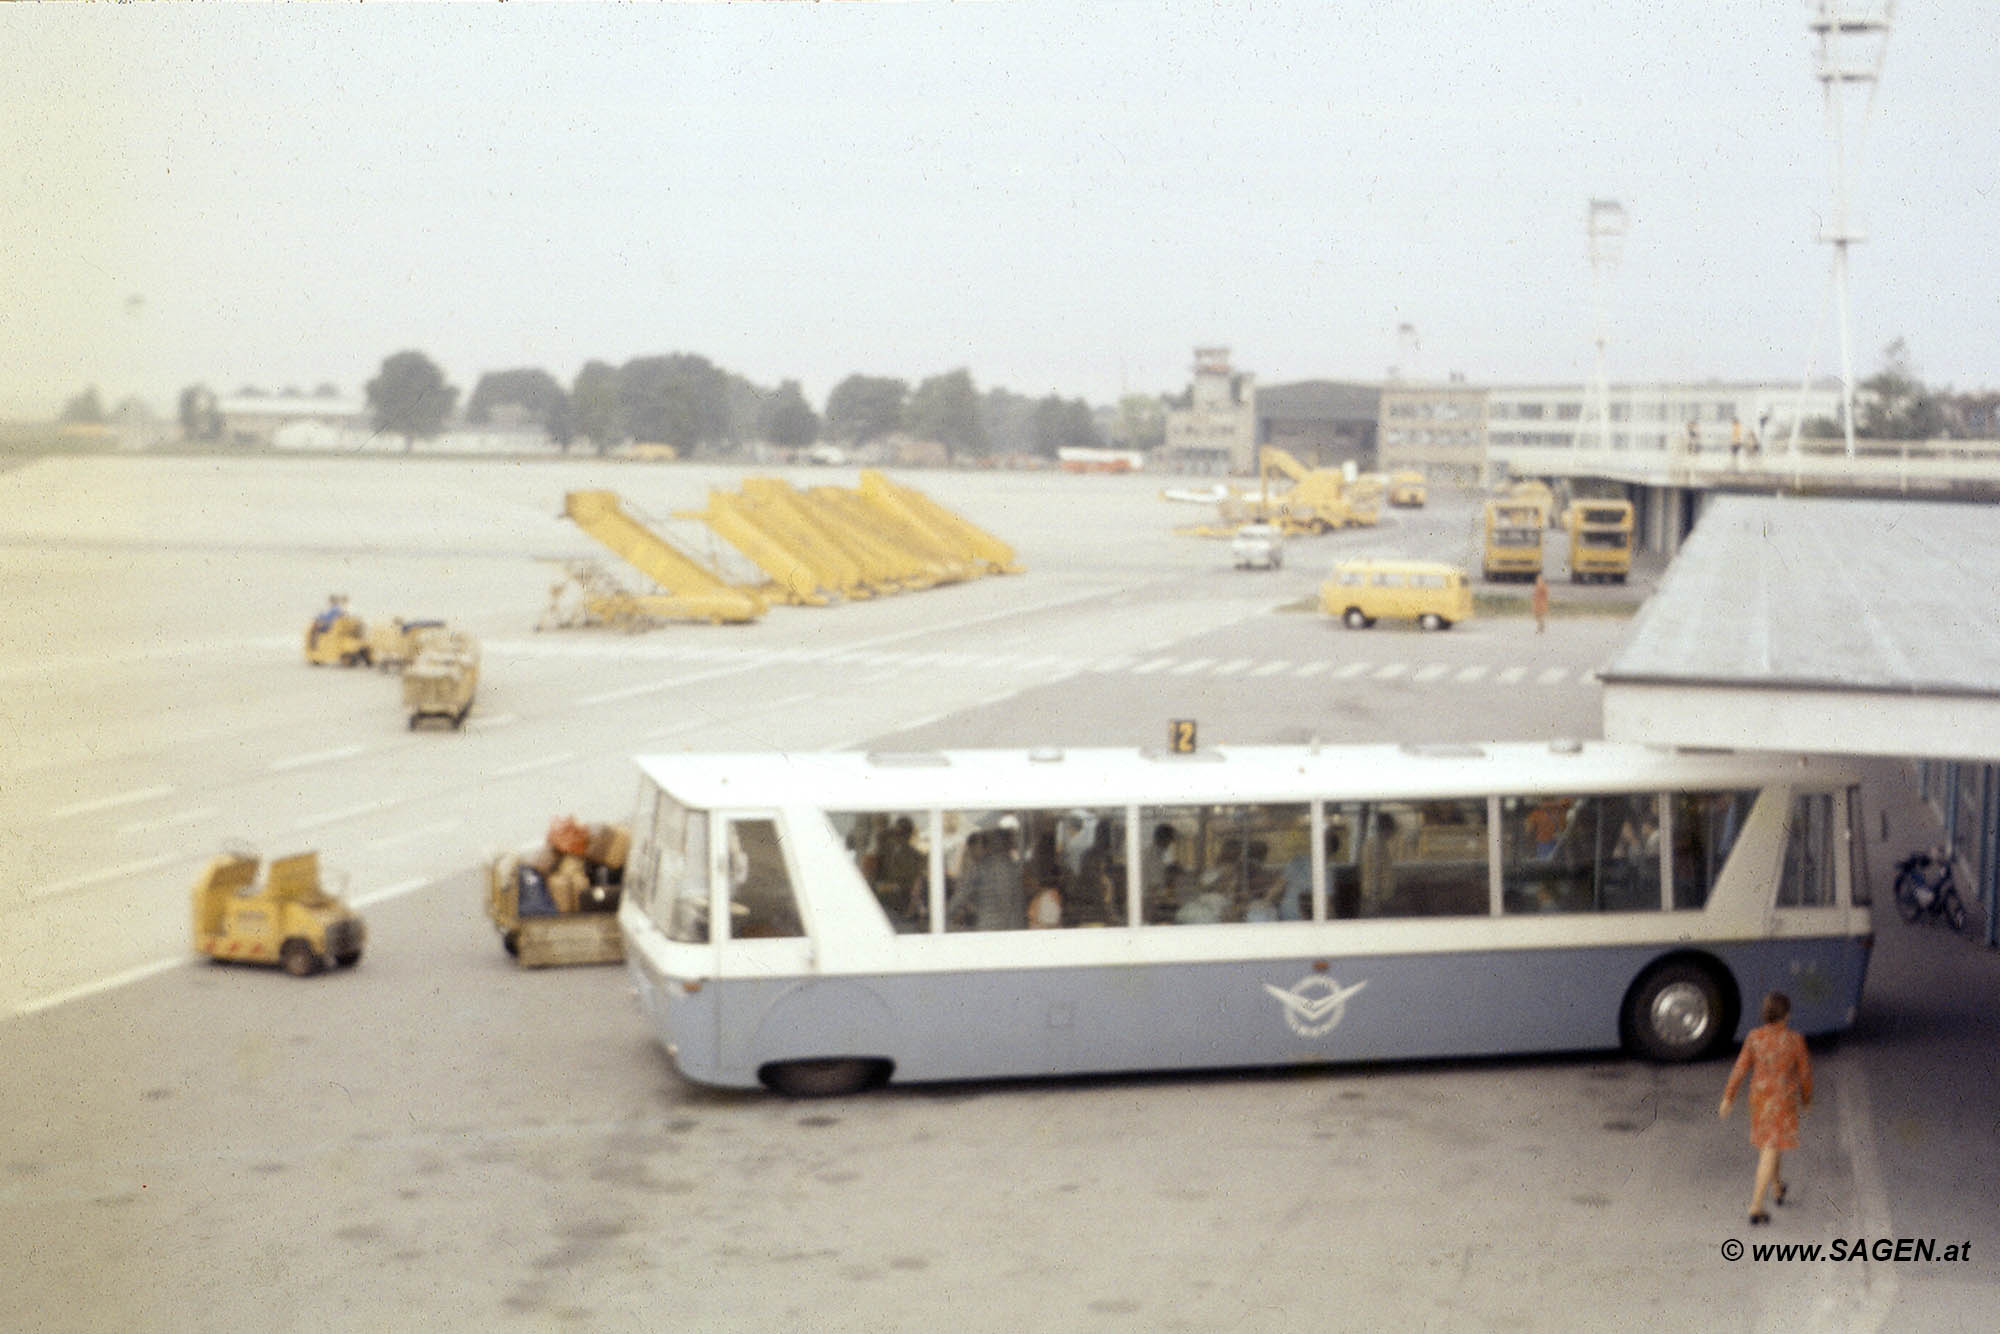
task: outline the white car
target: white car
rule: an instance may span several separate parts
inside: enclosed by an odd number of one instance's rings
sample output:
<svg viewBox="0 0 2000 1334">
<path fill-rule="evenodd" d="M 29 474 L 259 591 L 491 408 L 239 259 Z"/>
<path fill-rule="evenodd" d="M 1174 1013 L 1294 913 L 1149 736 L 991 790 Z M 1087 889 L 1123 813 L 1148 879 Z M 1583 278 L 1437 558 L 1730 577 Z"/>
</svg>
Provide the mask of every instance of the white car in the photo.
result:
<svg viewBox="0 0 2000 1334">
<path fill-rule="evenodd" d="M 1259 568 L 1275 570 L 1283 565 L 1283 538 L 1279 529 L 1273 525 L 1257 523 L 1243 526 L 1233 535 L 1231 547 L 1234 563 L 1237 569 Z"/>
</svg>

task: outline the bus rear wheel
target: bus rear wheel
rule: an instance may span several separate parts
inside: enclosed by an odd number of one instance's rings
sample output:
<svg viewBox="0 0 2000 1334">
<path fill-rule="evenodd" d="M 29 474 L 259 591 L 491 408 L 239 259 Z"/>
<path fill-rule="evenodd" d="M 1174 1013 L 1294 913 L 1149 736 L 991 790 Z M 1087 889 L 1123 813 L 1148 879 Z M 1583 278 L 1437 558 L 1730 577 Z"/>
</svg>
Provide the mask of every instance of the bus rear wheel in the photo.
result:
<svg viewBox="0 0 2000 1334">
<path fill-rule="evenodd" d="M 1366 628 L 1371 624 L 1371 620 L 1358 607 L 1350 607 L 1345 612 L 1342 619 L 1344 624 L 1348 629 L 1357 630 Z"/>
<path fill-rule="evenodd" d="M 889 1073 L 889 1062 L 860 1058 L 834 1058 L 777 1062 L 762 1067 L 758 1073 L 759 1080 L 773 1091 L 785 1096 L 799 1098 L 842 1096 L 857 1093 L 886 1081 Z"/>
<path fill-rule="evenodd" d="M 1420 628 L 1429 631 L 1440 631 L 1449 628 L 1451 623 L 1436 613 L 1424 613 L 1419 619 Z"/>
<path fill-rule="evenodd" d="M 1724 1037 L 1725 1006 L 1722 986 L 1709 968 L 1695 962 L 1684 960 L 1663 964 L 1644 975 L 1627 996 L 1623 1026 L 1628 1043 L 1642 1055 L 1660 1062 L 1684 1062 L 1698 1059 L 1714 1048 Z"/>
</svg>

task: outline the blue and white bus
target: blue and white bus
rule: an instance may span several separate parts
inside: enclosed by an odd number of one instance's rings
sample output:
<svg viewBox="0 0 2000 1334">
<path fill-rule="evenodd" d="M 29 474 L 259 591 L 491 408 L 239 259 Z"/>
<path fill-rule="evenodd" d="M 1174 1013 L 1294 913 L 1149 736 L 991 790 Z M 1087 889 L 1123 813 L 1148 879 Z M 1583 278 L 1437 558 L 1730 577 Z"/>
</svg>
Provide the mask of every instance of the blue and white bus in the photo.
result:
<svg viewBox="0 0 2000 1334">
<path fill-rule="evenodd" d="M 851 753 L 689 754 L 645 757 L 620 921 L 643 1012 L 682 1071 L 696 1082 L 806 1094 L 846 1091 L 874 1083 L 1628 1048 L 1658 1060 L 1696 1059 L 1751 1025 L 1762 993 L 1783 989 L 1805 1034 L 1844 1030 L 1856 1016 L 1872 939 L 1860 841 L 1858 772 L 1835 760 L 1586 743 L 1492 745 L 1232 747 L 1179 755 L 1124 749 Z"/>
</svg>

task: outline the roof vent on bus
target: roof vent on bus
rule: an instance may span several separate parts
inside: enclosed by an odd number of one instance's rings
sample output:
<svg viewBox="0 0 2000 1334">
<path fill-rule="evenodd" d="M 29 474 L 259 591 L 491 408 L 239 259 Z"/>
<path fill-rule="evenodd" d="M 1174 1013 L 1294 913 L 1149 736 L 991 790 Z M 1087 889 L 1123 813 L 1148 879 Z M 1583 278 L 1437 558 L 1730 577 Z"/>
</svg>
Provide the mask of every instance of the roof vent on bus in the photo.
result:
<svg viewBox="0 0 2000 1334">
<path fill-rule="evenodd" d="M 1461 743 L 1403 743 L 1400 748 L 1403 753 L 1423 758 L 1483 758 L 1486 753 L 1483 747 Z"/>
<path fill-rule="evenodd" d="M 872 751 L 867 753 L 867 761 L 871 766 L 886 767 L 934 767 L 949 766 L 950 760 L 944 753 L 936 751 Z"/>
<path fill-rule="evenodd" d="M 1583 742 L 1574 738 L 1558 738 L 1550 741 L 1549 746 L 1551 753 L 1562 755 L 1575 755 L 1581 753 L 1583 749 Z"/>
<path fill-rule="evenodd" d="M 1033 763 L 1054 763 L 1061 762 L 1064 758 L 1064 751 L 1058 747 L 1042 746 L 1031 749 L 1026 757 Z"/>
</svg>

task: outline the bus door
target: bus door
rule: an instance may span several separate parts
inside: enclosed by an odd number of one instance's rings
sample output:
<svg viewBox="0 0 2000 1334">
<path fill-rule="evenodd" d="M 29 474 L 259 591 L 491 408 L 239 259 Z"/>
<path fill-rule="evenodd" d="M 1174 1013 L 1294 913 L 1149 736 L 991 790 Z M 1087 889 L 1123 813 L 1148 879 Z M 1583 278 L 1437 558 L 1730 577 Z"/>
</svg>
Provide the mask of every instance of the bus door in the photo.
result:
<svg viewBox="0 0 2000 1334">
<path fill-rule="evenodd" d="M 780 812 L 727 812 L 718 817 L 713 853 L 718 905 L 726 924 L 718 933 L 717 1023 L 724 1065 L 757 1069 L 772 1061 L 849 1057 L 882 1058 L 895 1052 L 893 1015 L 868 978 L 854 976 L 850 948 L 843 945 L 838 921 L 825 921 L 819 938 L 807 933 L 813 924 L 801 890 L 803 870 L 812 860 L 802 841 L 786 838 L 787 821 Z M 829 896 L 814 902 L 831 918 L 839 912 L 839 899 Z M 838 957 L 829 961 L 824 952 L 830 947 Z"/>
<path fill-rule="evenodd" d="M 720 816 L 712 846 L 714 882 L 718 890 L 723 926 L 717 933 L 719 977 L 797 976 L 812 971 L 812 952 L 799 904 L 794 870 L 782 836 L 783 822 L 775 813 L 728 813 Z"/>
</svg>

